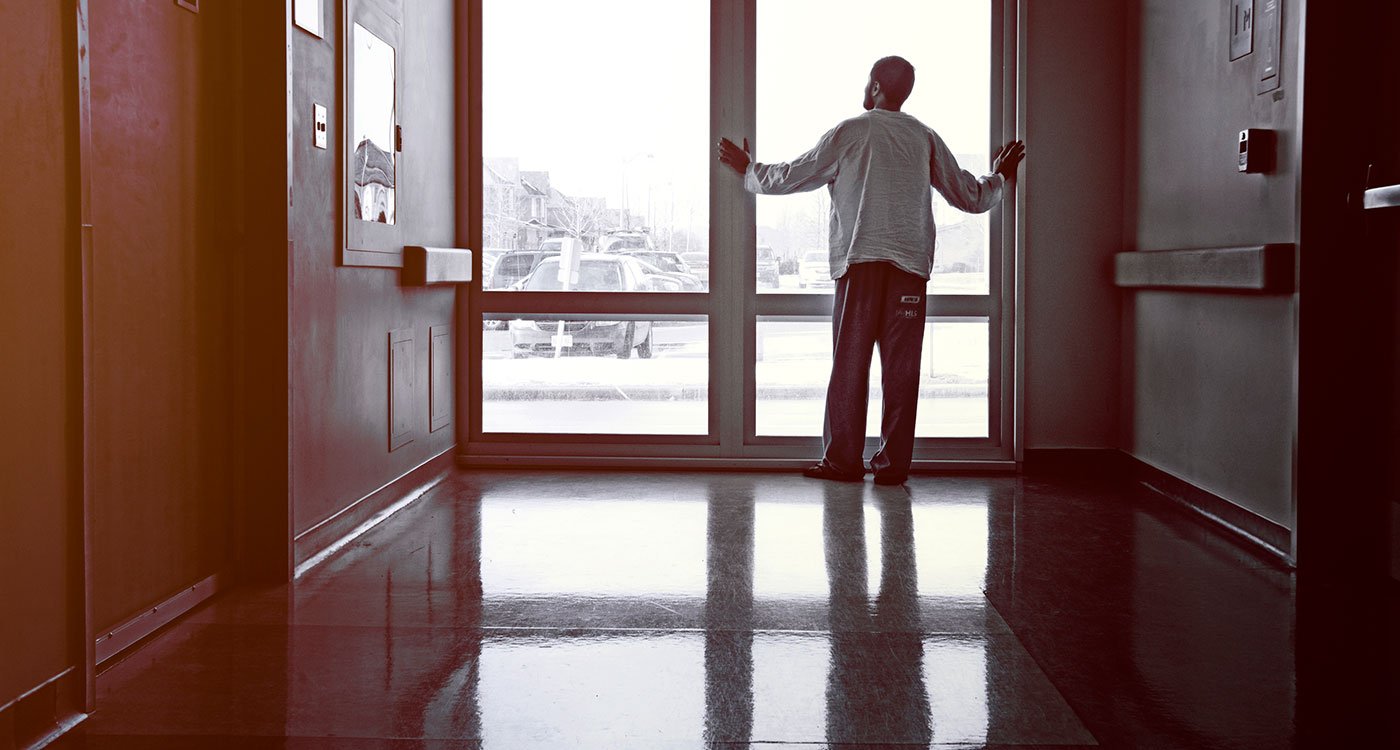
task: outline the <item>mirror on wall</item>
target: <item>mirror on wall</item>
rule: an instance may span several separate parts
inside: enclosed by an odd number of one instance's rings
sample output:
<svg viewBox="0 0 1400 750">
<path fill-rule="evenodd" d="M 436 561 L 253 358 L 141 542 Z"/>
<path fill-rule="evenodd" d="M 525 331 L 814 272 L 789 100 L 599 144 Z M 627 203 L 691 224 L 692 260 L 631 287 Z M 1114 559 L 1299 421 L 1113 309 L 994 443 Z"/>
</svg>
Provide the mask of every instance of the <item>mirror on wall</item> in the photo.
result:
<svg viewBox="0 0 1400 750">
<path fill-rule="evenodd" d="M 350 172 L 354 193 L 352 217 L 357 220 L 392 225 L 396 223 L 395 82 L 395 51 L 393 47 L 360 24 L 354 23 L 352 42 L 354 47 L 352 81 L 353 91 L 353 111 L 351 115 L 351 141 L 354 145 Z"/>
</svg>

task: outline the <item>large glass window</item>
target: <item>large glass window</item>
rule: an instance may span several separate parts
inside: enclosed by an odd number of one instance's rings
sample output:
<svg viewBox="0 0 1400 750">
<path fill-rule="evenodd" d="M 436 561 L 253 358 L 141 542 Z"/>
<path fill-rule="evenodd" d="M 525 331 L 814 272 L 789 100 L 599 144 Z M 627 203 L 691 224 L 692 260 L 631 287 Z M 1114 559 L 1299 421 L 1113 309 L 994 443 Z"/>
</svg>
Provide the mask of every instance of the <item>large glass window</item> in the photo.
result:
<svg viewBox="0 0 1400 750">
<path fill-rule="evenodd" d="M 978 176 L 989 171 L 990 94 L 988 85 L 991 44 L 992 3 L 963 0 L 868 0 L 859 4 L 859 13 L 845 0 L 758 0 L 756 159 L 761 162 L 789 161 L 812 148 L 827 129 L 862 112 L 862 96 L 873 62 L 887 55 L 902 55 L 916 67 L 916 84 L 903 109 L 939 133 L 965 169 Z M 793 196 L 760 196 L 757 201 L 758 266 L 756 282 L 759 293 L 831 293 L 830 278 L 819 284 L 828 251 L 830 199 L 825 188 Z M 989 227 L 986 215 L 970 216 L 950 207 L 934 192 L 934 212 L 938 235 L 929 294 L 988 294 Z"/>
<path fill-rule="evenodd" d="M 755 373 L 757 388 L 756 420 L 757 434 L 773 436 L 821 436 L 825 394 L 832 361 L 831 324 L 827 322 L 793 322 L 778 320 L 758 321 Z M 988 399 L 988 324 L 985 319 L 959 320 L 932 319 L 926 326 L 922 353 L 920 393 L 916 427 L 916 437 L 987 437 L 989 424 Z M 866 429 L 868 436 L 879 436 L 882 393 L 878 346 L 872 363 Z"/>
<path fill-rule="evenodd" d="M 483 287 L 494 290 L 702 291 L 707 284 L 709 131 L 709 3 L 698 0 L 590 0 L 487 0 L 483 5 L 483 58 Z M 627 262 L 619 279 L 585 289 L 561 283 L 558 264 L 564 240 L 576 240 L 584 268 Z"/>
<path fill-rule="evenodd" d="M 465 456 L 483 464 L 510 463 L 518 457 L 721 460 L 757 458 L 804 461 L 819 455 L 825 390 L 831 367 L 829 197 L 826 189 L 790 196 L 750 196 L 714 155 L 719 138 L 750 139 L 760 162 L 799 157 L 840 121 L 859 114 L 871 65 L 880 57 L 897 53 L 916 65 L 917 83 L 904 109 L 938 132 L 968 172 L 987 172 L 989 144 L 1009 139 L 1002 104 L 1015 98 L 1000 89 L 1016 66 L 998 61 L 1002 40 L 1015 38 L 1009 0 L 867 0 L 856 13 L 836 0 L 482 0 L 481 144 L 480 291 L 470 307 L 473 369 L 464 391 L 472 397 Z M 1014 307 L 1000 297 L 1009 273 L 1006 211 L 969 217 L 934 196 L 937 243 L 929 289 L 915 460 L 1005 460 L 1014 454 L 1010 346 Z M 882 396 L 878 358 L 872 369 L 867 434 L 878 434 Z"/>
<path fill-rule="evenodd" d="M 677 434 L 702 435 L 708 433 L 708 327 L 703 319 L 661 320 L 611 320 L 532 316 L 528 317 L 492 316 L 485 321 L 483 333 L 483 428 L 484 432 L 529 433 Z"/>
</svg>

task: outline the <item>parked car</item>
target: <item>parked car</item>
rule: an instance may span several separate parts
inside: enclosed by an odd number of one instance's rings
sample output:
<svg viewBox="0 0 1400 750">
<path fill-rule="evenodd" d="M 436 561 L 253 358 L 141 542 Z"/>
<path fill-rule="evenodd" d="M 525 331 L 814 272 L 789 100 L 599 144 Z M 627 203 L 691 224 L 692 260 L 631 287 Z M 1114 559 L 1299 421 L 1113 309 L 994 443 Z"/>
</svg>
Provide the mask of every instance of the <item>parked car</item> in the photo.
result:
<svg viewBox="0 0 1400 750">
<path fill-rule="evenodd" d="M 650 358 L 653 354 L 652 323 L 644 321 L 586 321 L 570 320 L 563 322 L 563 330 L 572 340 L 562 351 L 568 355 L 613 355 L 622 359 L 630 358 L 634 350 L 641 359 Z M 577 291 L 646 291 L 654 288 L 640 262 L 627 256 L 586 253 L 581 256 L 577 284 L 571 287 Z M 553 355 L 555 351 L 554 337 L 559 331 L 559 320 L 512 320 L 509 325 L 514 357 L 519 358 L 534 355 Z M 520 286 L 524 291 L 558 291 L 564 288 L 559 278 L 559 255 L 544 258 Z"/>
<path fill-rule="evenodd" d="M 613 253 L 631 250 L 644 250 L 648 251 L 656 249 L 649 233 L 630 230 L 615 230 L 606 233 L 599 237 L 595 244 L 595 251 L 602 253 Z"/>
<path fill-rule="evenodd" d="M 681 287 L 678 291 L 699 291 L 704 288 L 700 280 L 691 270 L 687 263 L 677 253 L 664 251 L 650 251 L 626 250 L 623 254 L 641 261 L 648 267 L 648 273 L 655 275 L 666 275 L 675 277 Z"/>
<path fill-rule="evenodd" d="M 702 288 L 708 289 L 709 283 L 709 255 L 705 252 L 684 252 L 679 255 L 685 262 L 691 271 L 701 282 Z"/>
<path fill-rule="evenodd" d="M 759 285 L 775 288 L 779 287 L 779 271 L 777 258 L 772 247 L 767 245 L 757 245 L 757 281 Z"/>
<path fill-rule="evenodd" d="M 491 281 L 494 271 L 495 266 L 500 257 L 510 252 L 510 250 L 503 248 L 499 248 L 487 247 L 482 250 L 482 274 L 481 289 L 487 289 L 491 288 Z"/>
<path fill-rule="evenodd" d="M 696 292 L 703 291 L 700 281 L 691 274 L 673 273 L 666 272 L 644 261 L 638 260 L 646 274 L 647 288 L 651 291 L 682 292 Z"/>
<path fill-rule="evenodd" d="M 549 257 L 558 258 L 559 250 L 536 249 L 511 251 L 500 256 L 495 262 L 490 279 L 489 289 L 509 289 L 530 275 L 540 262 Z"/>
<path fill-rule="evenodd" d="M 987 254 L 987 238 L 982 226 L 982 222 L 974 219 L 966 219 L 950 225 L 937 227 L 937 248 L 935 252 L 935 273 L 971 273 L 984 271 Z"/>
<path fill-rule="evenodd" d="M 800 288 L 813 287 L 834 287 L 835 283 L 830 277 L 829 254 L 825 251 L 810 251 L 805 253 L 799 262 L 798 275 L 798 283 Z"/>
<path fill-rule="evenodd" d="M 665 272 L 672 273 L 690 273 L 690 268 L 680 256 L 674 252 L 653 250 L 639 250 L 627 249 L 620 253 L 645 262 Z"/>
</svg>

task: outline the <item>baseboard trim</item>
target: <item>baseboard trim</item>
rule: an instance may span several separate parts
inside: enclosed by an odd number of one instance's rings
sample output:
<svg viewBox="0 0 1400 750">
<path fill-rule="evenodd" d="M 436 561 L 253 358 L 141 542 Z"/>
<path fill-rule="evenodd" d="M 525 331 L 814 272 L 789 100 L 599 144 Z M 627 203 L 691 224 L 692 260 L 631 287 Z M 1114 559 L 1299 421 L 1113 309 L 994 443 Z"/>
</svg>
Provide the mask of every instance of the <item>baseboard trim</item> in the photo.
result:
<svg viewBox="0 0 1400 750">
<path fill-rule="evenodd" d="M 1258 550 L 1290 567 L 1296 566 L 1291 554 L 1292 534 L 1288 528 L 1129 454 L 1125 454 L 1130 478 L 1151 490 L 1197 513 L 1231 536 Z"/>
<path fill-rule="evenodd" d="M 81 707 L 85 692 L 85 673 L 76 666 L 64 670 L 0 708 L 0 746 L 36 750 L 50 744 L 87 718 Z"/>
<path fill-rule="evenodd" d="M 419 497 L 444 479 L 453 468 L 453 449 L 448 449 L 351 504 L 296 536 L 293 543 L 295 572 L 294 577 L 301 575 L 333 551 L 380 522 L 412 500 Z"/>
<path fill-rule="evenodd" d="M 1187 481 L 1120 449 L 1027 449 L 1023 468 L 1028 473 L 1063 474 L 1116 478 L 1137 484 L 1187 510 L 1207 522 L 1224 536 L 1290 568 L 1296 565 L 1290 553 L 1292 534 L 1288 528 Z"/>
<path fill-rule="evenodd" d="M 218 573 L 203 579 L 138 614 L 96 638 L 95 643 L 95 653 L 96 663 L 99 667 L 207 600 L 222 589 L 224 581 Z"/>
<path fill-rule="evenodd" d="M 774 472 L 783 471 L 800 471 L 814 463 L 811 458 L 795 459 L 789 458 L 598 456 L 557 456 L 458 454 L 455 463 L 462 468 L 483 469 L 589 470 Z M 1014 461 L 983 460 L 951 460 L 947 461 L 915 461 L 911 469 L 911 474 L 974 473 L 1014 473 L 1018 467 Z"/>
</svg>

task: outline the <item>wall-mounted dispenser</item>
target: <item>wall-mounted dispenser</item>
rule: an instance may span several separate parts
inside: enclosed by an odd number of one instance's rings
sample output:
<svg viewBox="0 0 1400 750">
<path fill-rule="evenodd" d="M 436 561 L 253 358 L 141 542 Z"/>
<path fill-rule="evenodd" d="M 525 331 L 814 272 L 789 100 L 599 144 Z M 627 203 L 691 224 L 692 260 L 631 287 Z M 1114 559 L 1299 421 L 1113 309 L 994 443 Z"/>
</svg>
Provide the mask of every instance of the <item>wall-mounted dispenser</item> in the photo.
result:
<svg viewBox="0 0 1400 750">
<path fill-rule="evenodd" d="M 1264 129 L 1251 128 L 1239 131 L 1238 142 L 1238 171 L 1242 173 L 1265 173 L 1273 171 L 1275 164 L 1276 144 L 1275 131 Z"/>
</svg>

